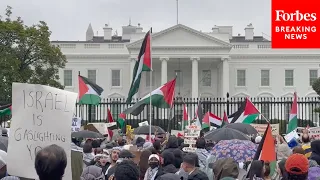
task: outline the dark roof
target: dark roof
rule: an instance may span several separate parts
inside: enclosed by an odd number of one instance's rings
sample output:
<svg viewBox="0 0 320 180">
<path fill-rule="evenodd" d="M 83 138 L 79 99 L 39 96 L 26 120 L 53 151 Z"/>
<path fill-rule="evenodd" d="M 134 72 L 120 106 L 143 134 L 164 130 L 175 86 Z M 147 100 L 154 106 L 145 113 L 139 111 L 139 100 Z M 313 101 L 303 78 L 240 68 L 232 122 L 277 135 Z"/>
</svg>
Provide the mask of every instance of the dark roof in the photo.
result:
<svg viewBox="0 0 320 180">
<path fill-rule="evenodd" d="M 230 43 L 237 42 L 270 42 L 270 40 L 266 39 L 262 36 L 254 36 L 253 40 L 247 40 L 246 41 L 245 36 L 233 36 L 231 40 L 230 38 Z"/>
<path fill-rule="evenodd" d="M 121 43 L 130 42 L 130 40 L 124 40 L 123 41 L 122 36 L 112 36 L 112 39 L 110 40 L 104 40 L 104 37 L 102 36 L 94 36 L 92 40 L 90 41 L 50 41 L 53 43 Z"/>
</svg>

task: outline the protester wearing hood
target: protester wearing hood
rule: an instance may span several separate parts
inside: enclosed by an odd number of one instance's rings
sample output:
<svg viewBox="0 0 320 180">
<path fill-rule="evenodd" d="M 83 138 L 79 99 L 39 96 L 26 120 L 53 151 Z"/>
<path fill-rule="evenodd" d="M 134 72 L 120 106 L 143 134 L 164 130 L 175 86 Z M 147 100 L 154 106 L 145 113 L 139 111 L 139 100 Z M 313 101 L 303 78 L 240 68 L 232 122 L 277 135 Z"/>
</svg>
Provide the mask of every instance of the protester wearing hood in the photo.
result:
<svg viewBox="0 0 320 180">
<path fill-rule="evenodd" d="M 206 148 L 206 142 L 204 138 L 199 138 L 198 140 L 197 138 L 196 145 L 196 153 L 198 157 L 199 161 L 199 166 L 201 167 L 205 167 L 206 163 L 206 160 L 210 154 L 209 153 L 205 148 Z"/>
<path fill-rule="evenodd" d="M 308 160 L 304 155 L 300 154 L 294 154 L 290 156 L 289 156 L 285 164 L 285 168 L 288 175 L 288 180 L 306 180 L 308 176 L 308 172 L 309 168 Z"/>
<path fill-rule="evenodd" d="M 153 143 L 148 141 L 144 143 L 143 146 L 143 150 L 149 149 L 153 148 Z"/>
<path fill-rule="evenodd" d="M 205 172 L 209 179 L 210 180 L 214 180 L 214 176 L 212 167 L 211 167 L 214 162 L 216 161 L 216 157 L 212 155 L 211 154 L 208 158 L 207 157 L 206 164 L 204 168 L 202 168 L 203 170 L 203 172 Z"/>
<path fill-rule="evenodd" d="M 157 180 L 181 180 L 182 176 L 181 178 L 179 175 L 171 173 L 167 173 L 163 175 L 158 178 Z"/>
<path fill-rule="evenodd" d="M 225 177 L 228 177 L 237 178 L 239 174 L 238 164 L 231 158 L 224 158 L 218 160 L 212 164 L 213 173 L 214 173 L 215 180 L 219 180 Z"/>
<path fill-rule="evenodd" d="M 93 165 L 91 164 L 94 159 L 94 155 L 92 153 L 92 149 L 93 151 L 91 143 L 85 143 L 83 146 L 83 166 L 84 168 L 90 165 Z"/>
<path fill-rule="evenodd" d="M 192 153 L 187 153 L 183 158 L 183 162 L 181 166 L 184 171 L 188 173 L 188 180 L 208 180 L 208 176 L 197 167 L 196 166 L 198 159 L 196 154 Z"/>
<path fill-rule="evenodd" d="M 170 136 L 167 143 L 165 148 L 163 152 L 162 153 L 166 152 L 167 151 L 172 152 L 172 154 L 174 150 L 179 149 L 178 142 L 178 141 L 177 137 L 173 136 Z M 180 151 L 182 152 L 181 149 Z"/>
<path fill-rule="evenodd" d="M 312 160 L 316 161 L 319 166 L 320 164 L 320 140 L 314 140 L 316 141 L 312 141 L 311 144 L 311 148 L 312 152 L 310 158 L 310 160 Z"/>
<path fill-rule="evenodd" d="M 165 152 L 162 154 L 163 160 L 163 172 L 166 173 L 175 173 L 179 170 L 174 166 L 174 154 L 171 152 L 167 152 L 169 151 Z"/>
<path fill-rule="evenodd" d="M 291 149 L 289 147 L 286 143 L 282 143 L 284 144 L 280 144 L 277 148 L 277 157 L 278 161 L 282 160 L 283 159 L 287 159 L 292 153 Z"/>
<path fill-rule="evenodd" d="M 174 166 L 178 169 L 180 168 L 182 161 L 183 163 L 183 157 L 182 159 L 183 153 L 180 149 L 176 149 L 173 151 L 174 157 Z"/>
<path fill-rule="evenodd" d="M 282 180 L 287 180 L 287 176 L 288 176 L 286 171 L 285 168 L 286 159 L 282 159 L 282 160 L 278 162 L 279 174 L 279 179 Z"/>
<path fill-rule="evenodd" d="M 95 165 L 101 168 L 104 174 L 105 174 L 107 169 L 109 165 L 108 163 L 108 159 L 107 155 L 103 154 L 97 154 L 95 157 L 96 162 Z"/>
<path fill-rule="evenodd" d="M 143 137 L 138 137 L 136 140 L 136 145 L 138 148 L 142 148 L 144 143 L 145 143 L 145 139 L 141 138 Z"/>
<path fill-rule="evenodd" d="M 255 160 L 253 161 L 252 161 L 248 168 L 249 172 L 248 171 L 248 175 L 247 177 L 251 180 L 255 178 L 256 179 L 262 179 L 264 177 L 263 172 L 264 162 L 259 160 Z"/>
<path fill-rule="evenodd" d="M 106 174 L 106 179 L 110 179 L 109 178 L 114 176 L 115 171 L 119 164 L 125 160 L 128 161 L 130 161 L 135 157 L 130 151 L 126 150 L 121 150 L 121 153 L 120 151 L 118 158 L 119 156 L 118 160 L 117 160 L 115 165 L 108 169 L 108 172 Z"/>
<path fill-rule="evenodd" d="M 141 153 L 139 162 L 138 166 L 139 164 L 139 172 L 140 170 L 139 179 L 142 180 L 143 180 L 146 172 L 149 167 L 148 160 L 150 155 L 152 154 L 151 151 L 147 150 L 143 150 Z"/>
<path fill-rule="evenodd" d="M 303 133 L 302 137 L 301 138 L 302 144 L 302 148 L 303 148 L 305 152 L 305 156 L 308 158 L 311 156 L 312 152 L 310 141 L 310 137 L 309 137 L 308 133 Z"/>
<path fill-rule="evenodd" d="M 320 167 L 311 167 L 313 168 L 309 168 L 308 173 L 308 180 L 317 180 L 318 177 L 319 179 L 320 175 Z"/>
<path fill-rule="evenodd" d="M 111 161 L 105 173 L 106 177 L 107 180 L 111 174 L 112 176 L 113 172 L 111 173 L 109 173 L 109 170 L 116 165 L 117 162 L 119 158 L 119 153 L 120 155 L 121 148 L 117 147 L 114 147 L 111 151 L 110 155 L 110 159 Z"/>
<path fill-rule="evenodd" d="M 155 140 L 157 141 L 153 142 L 153 146 L 155 150 L 157 153 L 157 154 L 161 154 L 161 149 L 162 149 L 161 145 L 161 141 L 159 140 Z"/>
<path fill-rule="evenodd" d="M 144 180 L 155 180 L 160 176 L 164 174 L 164 173 L 161 167 L 160 166 L 160 157 L 158 155 L 154 154 L 152 154 L 151 156 L 150 154 L 148 161 L 149 167 L 146 172 L 144 178 Z"/>
<path fill-rule="evenodd" d="M 113 180 L 138 180 L 139 178 L 139 174 L 138 167 L 133 163 L 134 162 L 129 160 L 125 160 L 123 161 L 117 165 L 117 167 L 115 171 Z"/>
<path fill-rule="evenodd" d="M 105 175 L 103 173 L 101 168 L 96 166 L 89 166 L 85 168 L 84 169 L 80 178 L 82 180 L 105 180 Z"/>
</svg>

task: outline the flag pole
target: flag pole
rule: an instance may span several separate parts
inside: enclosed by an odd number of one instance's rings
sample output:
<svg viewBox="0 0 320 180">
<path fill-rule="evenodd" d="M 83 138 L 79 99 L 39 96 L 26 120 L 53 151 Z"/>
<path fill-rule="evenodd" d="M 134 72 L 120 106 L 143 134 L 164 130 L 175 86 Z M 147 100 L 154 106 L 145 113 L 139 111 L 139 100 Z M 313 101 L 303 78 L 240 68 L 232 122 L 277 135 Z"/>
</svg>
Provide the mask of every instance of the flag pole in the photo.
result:
<svg viewBox="0 0 320 180">
<path fill-rule="evenodd" d="M 261 116 L 269 123 L 270 123 L 270 119 L 269 121 L 262 113 Z"/>
<path fill-rule="evenodd" d="M 176 11 L 177 15 L 176 13 L 177 18 L 176 16 L 177 19 L 176 20 L 177 22 L 176 23 L 178 26 L 179 22 L 179 0 L 176 0 L 176 9 L 177 7 Z"/>
<path fill-rule="evenodd" d="M 149 34 L 150 38 L 150 62 L 151 60 L 150 66 L 151 70 L 150 71 L 150 75 L 149 79 L 150 83 L 150 100 L 149 104 L 150 102 L 149 107 L 149 137 L 151 142 L 151 136 L 152 132 L 151 134 L 152 128 L 152 121 L 151 123 L 152 115 L 151 113 L 152 109 L 152 97 L 151 99 L 152 93 L 151 95 L 152 91 L 152 77 L 153 73 L 151 72 L 153 72 L 152 65 L 152 26 L 150 29 L 150 36 Z"/>
</svg>

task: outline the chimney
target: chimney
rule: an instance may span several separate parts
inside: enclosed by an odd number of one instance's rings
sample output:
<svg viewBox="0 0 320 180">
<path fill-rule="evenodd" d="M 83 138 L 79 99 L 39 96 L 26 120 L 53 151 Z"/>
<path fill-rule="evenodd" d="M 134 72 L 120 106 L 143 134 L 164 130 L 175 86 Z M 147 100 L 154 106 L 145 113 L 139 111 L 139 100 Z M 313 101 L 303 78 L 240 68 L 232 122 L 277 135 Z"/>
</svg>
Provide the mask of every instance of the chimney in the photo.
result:
<svg viewBox="0 0 320 180">
<path fill-rule="evenodd" d="M 215 33 L 219 33 L 219 27 L 216 25 L 214 25 L 213 29 L 212 27 L 212 32 Z"/>
<path fill-rule="evenodd" d="M 86 41 L 92 41 L 94 36 L 93 27 L 92 29 L 91 23 L 90 23 L 87 29 L 86 34 Z"/>
<path fill-rule="evenodd" d="M 251 22 L 245 29 L 245 40 L 253 40 L 254 36 L 254 28 Z"/>
<path fill-rule="evenodd" d="M 142 33 L 143 28 L 142 28 L 140 23 L 138 23 L 138 26 L 136 28 L 136 33 Z"/>
<path fill-rule="evenodd" d="M 112 38 L 112 28 L 107 25 L 109 24 L 105 24 L 105 27 L 103 28 L 104 32 L 104 40 L 111 40 Z"/>
</svg>

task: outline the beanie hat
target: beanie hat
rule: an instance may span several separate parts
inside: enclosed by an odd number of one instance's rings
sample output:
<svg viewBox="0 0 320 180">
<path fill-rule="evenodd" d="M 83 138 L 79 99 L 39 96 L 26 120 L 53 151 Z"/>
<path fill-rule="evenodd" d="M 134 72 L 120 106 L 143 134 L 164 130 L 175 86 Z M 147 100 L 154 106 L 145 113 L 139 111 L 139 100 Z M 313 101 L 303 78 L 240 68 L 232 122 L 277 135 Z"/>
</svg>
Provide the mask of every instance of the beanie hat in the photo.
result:
<svg viewBox="0 0 320 180">
<path fill-rule="evenodd" d="M 255 139 L 255 143 L 258 144 L 261 142 L 262 138 L 261 136 L 257 136 Z"/>
<path fill-rule="evenodd" d="M 294 154 L 290 156 L 289 156 L 287 160 L 286 159 L 285 167 L 286 171 L 290 174 L 300 175 L 301 174 L 305 174 L 307 173 L 309 168 L 309 164 L 308 160 L 304 155 L 300 154 Z"/>
</svg>

